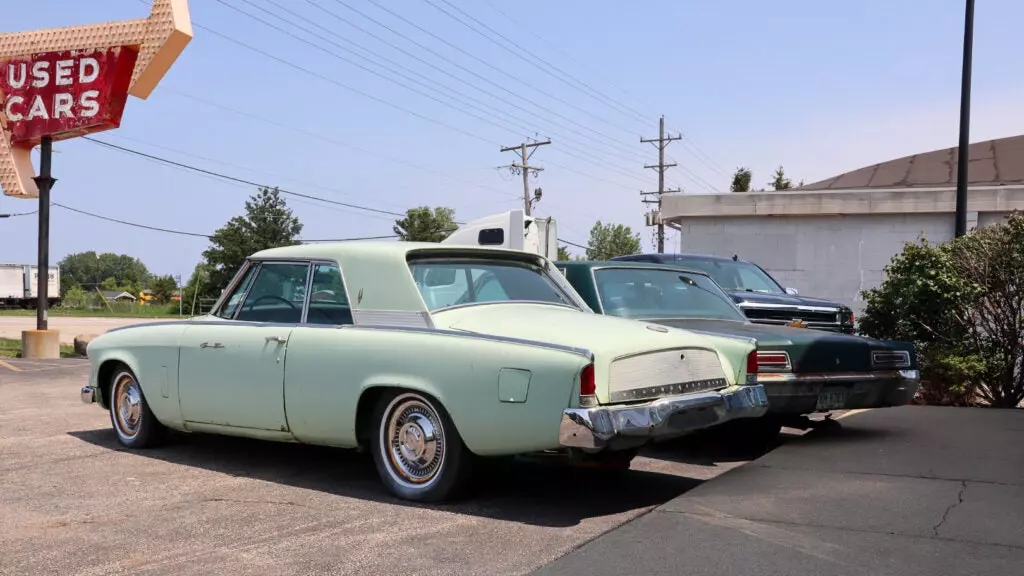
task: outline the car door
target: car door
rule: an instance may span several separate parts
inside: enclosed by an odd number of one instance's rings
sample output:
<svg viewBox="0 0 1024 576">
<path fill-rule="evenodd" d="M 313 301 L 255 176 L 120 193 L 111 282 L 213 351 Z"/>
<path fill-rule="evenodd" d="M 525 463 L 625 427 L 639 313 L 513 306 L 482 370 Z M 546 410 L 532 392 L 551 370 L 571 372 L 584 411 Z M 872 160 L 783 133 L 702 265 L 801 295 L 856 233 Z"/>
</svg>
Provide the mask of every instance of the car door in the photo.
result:
<svg viewBox="0 0 1024 576">
<path fill-rule="evenodd" d="M 180 401 L 183 418 L 187 422 L 265 430 L 288 431 L 284 402 L 284 371 L 288 342 L 293 330 L 302 321 L 310 266 L 308 262 L 264 262 L 252 266 L 216 313 L 222 319 L 190 325 L 181 336 L 179 352 Z"/>
</svg>

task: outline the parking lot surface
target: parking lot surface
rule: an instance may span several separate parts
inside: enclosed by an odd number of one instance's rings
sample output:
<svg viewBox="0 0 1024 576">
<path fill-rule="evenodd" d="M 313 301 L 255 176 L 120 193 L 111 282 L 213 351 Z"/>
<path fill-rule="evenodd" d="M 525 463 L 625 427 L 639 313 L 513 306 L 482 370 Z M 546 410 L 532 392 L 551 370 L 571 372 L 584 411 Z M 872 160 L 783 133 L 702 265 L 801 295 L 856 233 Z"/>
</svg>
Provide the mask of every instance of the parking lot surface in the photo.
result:
<svg viewBox="0 0 1024 576">
<path fill-rule="evenodd" d="M 536 572 L 537 576 L 670 575 L 793 575 L 797 574 L 925 576 L 1021 574 L 1024 561 L 1024 411 L 910 406 L 862 412 L 842 420 L 840 429 L 818 430 L 792 440 L 758 460 L 727 473 L 659 507 L 638 520 L 606 534 Z"/>
<path fill-rule="evenodd" d="M 67 344 L 72 344 L 76 336 L 83 334 L 99 334 L 114 328 L 148 322 L 160 321 L 175 318 L 157 318 L 73 317 L 55 316 L 51 315 L 48 319 L 48 328 L 60 331 L 60 342 Z M 20 339 L 22 331 L 36 329 L 36 318 L 32 316 L 0 316 L 0 338 Z"/>
<path fill-rule="evenodd" d="M 369 456 L 351 451 L 217 437 L 183 436 L 164 448 L 128 452 L 118 445 L 105 410 L 80 403 L 78 389 L 87 381 L 87 360 L 31 361 L 10 359 L 0 370 L 0 574 L 170 574 L 177 575 L 238 574 L 525 574 L 589 541 L 757 455 L 745 450 L 710 444 L 666 446 L 634 461 L 633 469 L 619 474 L 533 462 L 518 462 L 494 471 L 479 484 L 476 495 L 461 503 L 435 506 L 413 505 L 390 497 L 382 487 Z"/>
</svg>

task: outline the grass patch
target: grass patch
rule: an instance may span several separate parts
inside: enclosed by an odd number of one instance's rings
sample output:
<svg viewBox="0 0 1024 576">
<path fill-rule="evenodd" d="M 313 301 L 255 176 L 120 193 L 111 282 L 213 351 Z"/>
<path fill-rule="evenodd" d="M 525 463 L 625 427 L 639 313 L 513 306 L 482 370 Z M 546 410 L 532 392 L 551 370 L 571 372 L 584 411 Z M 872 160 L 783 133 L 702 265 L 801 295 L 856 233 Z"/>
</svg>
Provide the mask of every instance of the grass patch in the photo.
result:
<svg viewBox="0 0 1024 576">
<path fill-rule="evenodd" d="M 106 308 L 88 309 L 64 308 L 60 307 L 48 309 L 48 317 L 113 317 L 136 318 L 178 318 L 177 308 L 172 313 L 168 306 L 132 306 L 130 307 L 114 307 L 113 311 Z M 0 316 L 9 316 L 36 317 L 36 310 L 16 309 L 0 309 Z"/>
<path fill-rule="evenodd" d="M 21 341 L 17 339 L 0 338 L 0 358 L 17 358 L 21 357 Z M 80 357 L 75 353 L 74 346 L 62 343 L 60 346 L 60 356 L 63 358 L 71 358 Z"/>
</svg>

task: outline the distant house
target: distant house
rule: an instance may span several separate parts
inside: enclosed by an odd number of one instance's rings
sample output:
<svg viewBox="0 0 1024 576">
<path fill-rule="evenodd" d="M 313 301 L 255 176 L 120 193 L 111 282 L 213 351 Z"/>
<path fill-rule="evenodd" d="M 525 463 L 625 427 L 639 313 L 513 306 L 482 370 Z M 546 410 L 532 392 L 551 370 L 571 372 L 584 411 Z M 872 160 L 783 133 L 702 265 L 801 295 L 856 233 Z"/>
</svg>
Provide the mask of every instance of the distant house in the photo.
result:
<svg viewBox="0 0 1024 576">
<path fill-rule="evenodd" d="M 106 302 L 123 302 L 128 301 L 133 302 L 137 300 L 135 296 L 126 291 L 111 291 L 105 290 L 100 292 Z"/>
</svg>

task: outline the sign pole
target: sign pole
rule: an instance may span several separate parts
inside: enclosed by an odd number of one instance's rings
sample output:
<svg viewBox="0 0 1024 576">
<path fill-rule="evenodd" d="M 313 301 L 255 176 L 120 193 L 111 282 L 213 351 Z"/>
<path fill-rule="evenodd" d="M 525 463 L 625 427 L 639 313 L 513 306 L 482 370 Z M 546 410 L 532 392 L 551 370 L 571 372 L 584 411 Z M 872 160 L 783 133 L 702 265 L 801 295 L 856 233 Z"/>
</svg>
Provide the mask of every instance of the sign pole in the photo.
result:
<svg viewBox="0 0 1024 576">
<path fill-rule="evenodd" d="M 42 331 L 48 330 L 48 298 L 49 264 L 49 231 L 51 202 L 50 197 L 51 189 L 56 180 L 51 173 L 52 151 L 52 136 L 42 136 L 40 150 L 40 170 L 39 175 L 33 178 L 39 191 L 38 228 L 38 266 L 37 289 L 37 330 Z"/>
</svg>

